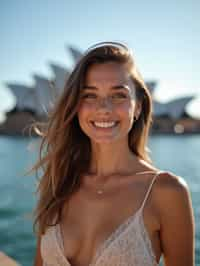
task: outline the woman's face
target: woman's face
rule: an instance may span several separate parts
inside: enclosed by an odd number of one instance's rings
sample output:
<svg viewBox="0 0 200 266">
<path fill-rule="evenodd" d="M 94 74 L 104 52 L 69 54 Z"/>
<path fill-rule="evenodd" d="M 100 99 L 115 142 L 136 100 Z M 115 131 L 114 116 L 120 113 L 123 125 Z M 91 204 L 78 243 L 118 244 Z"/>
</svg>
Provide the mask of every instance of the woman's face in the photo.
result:
<svg viewBox="0 0 200 266">
<path fill-rule="evenodd" d="M 81 97 L 78 110 L 78 117 L 80 126 L 84 133 L 89 137 L 92 142 L 99 143 L 107 143 L 117 141 L 128 140 L 128 134 L 134 122 L 134 115 L 139 116 L 139 104 L 136 104 L 135 88 L 133 83 L 129 76 L 129 74 L 124 65 L 114 62 L 107 62 L 109 63 L 95 64 L 90 67 L 86 73 L 85 82 L 81 92 Z"/>
</svg>

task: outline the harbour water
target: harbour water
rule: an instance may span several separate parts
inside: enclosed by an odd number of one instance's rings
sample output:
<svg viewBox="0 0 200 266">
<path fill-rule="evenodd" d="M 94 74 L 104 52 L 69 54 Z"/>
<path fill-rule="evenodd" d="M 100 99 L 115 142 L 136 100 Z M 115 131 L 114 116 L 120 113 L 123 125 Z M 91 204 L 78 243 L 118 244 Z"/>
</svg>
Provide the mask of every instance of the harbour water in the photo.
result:
<svg viewBox="0 0 200 266">
<path fill-rule="evenodd" d="M 32 222 L 30 214 L 34 207 L 36 202 L 35 192 L 36 184 L 36 178 L 33 176 L 25 176 L 24 173 L 29 169 L 36 158 L 37 154 L 33 149 L 37 140 L 28 138 L 0 136 L 0 250 L 7 254 L 24 266 L 28 266 L 33 265 L 33 260 L 35 252 L 35 245 L 36 243 L 32 228 Z M 196 235 L 195 239 L 196 249 L 196 266 L 200 266 L 200 177 L 200 135 L 170 136 L 162 135 L 160 136 L 151 136 L 149 142 L 149 147 L 151 151 L 151 156 L 157 167 L 163 170 L 171 171 L 177 175 L 182 176 L 188 184 L 190 189 L 194 211 L 196 227 Z"/>
</svg>

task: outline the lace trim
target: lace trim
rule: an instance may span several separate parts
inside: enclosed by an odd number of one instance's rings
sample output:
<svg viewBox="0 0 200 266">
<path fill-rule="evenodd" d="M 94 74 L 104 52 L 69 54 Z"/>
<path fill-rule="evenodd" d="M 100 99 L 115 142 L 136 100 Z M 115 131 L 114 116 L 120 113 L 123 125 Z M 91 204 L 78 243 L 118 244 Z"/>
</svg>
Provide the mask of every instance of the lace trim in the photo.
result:
<svg viewBox="0 0 200 266">
<path fill-rule="evenodd" d="M 156 256 L 153 250 L 152 244 L 150 239 L 149 236 L 148 232 L 144 223 L 143 214 L 142 212 L 139 218 L 139 223 L 141 226 L 141 233 L 144 241 L 146 245 L 146 247 L 148 251 L 148 253 L 149 253 L 152 260 L 152 265 L 158 265 L 156 260 Z"/>
<path fill-rule="evenodd" d="M 129 217 L 111 233 L 111 234 L 97 249 L 96 253 L 93 258 L 89 266 L 95 266 L 99 261 L 103 261 L 105 256 L 104 253 L 109 252 L 111 248 L 115 248 L 115 244 L 121 248 L 120 243 L 124 242 L 122 237 L 125 235 L 127 237 L 125 240 L 125 246 L 130 244 L 134 237 L 135 236 L 131 237 L 131 233 L 127 235 L 124 233 L 129 233 L 130 228 L 133 230 L 132 226 L 135 226 L 135 228 L 133 232 L 145 243 L 144 247 L 146 252 L 147 252 L 145 256 L 144 251 L 141 255 L 141 260 L 143 256 L 148 262 L 150 256 L 152 264 L 157 266 L 156 257 L 154 253 L 151 241 L 149 237 L 148 232 L 145 226 L 143 216 L 143 210 L 144 204 L 142 205 L 134 214 Z M 63 266 L 71 266 L 67 259 L 64 255 L 64 247 L 63 238 L 61 230 L 60 224 L 58 224 L 52 228 L 50 235 L 53 233 L 53 238 L 45 239 L 54 242 L 54 246 L 56 250 L 54 258 L 56 259 L 56 265 Z M 149 192 L 157 175 L 163 171 L 159 171 L 153 179 L 152 183 L 145 197 L 145 199 L 148 197 Z M 137 217 L 139 217 L 138 222 L 139 223 L 135 223 Z M 136 227 L 139 224 L 140 229 Z M 140 255 L 138 253 L 136 257 Z M 140 248 L 142 246 L 137 246 Z"/>
<path fill-rule="evenodd" d="M 114 244 L 117 241 L 121 238 L 123 234 L 121 233 L 125 233 L 129 228 L 129 225 L 131 225 L 138 215 L 141 209 L 138 209 L 134 214 L 127 218 L 127 220 L 117 227 L 117 229 L 113 231 L 109 237 L 101 244 L 97 250 L 97 251 L 92 261 L 89 265 L 90 266 L 95 265 L 97 261 L 102 255 L 105 251 L 109 250 Z"/>
<path fill-rule="evenodd" d="M 128 243 L 130 243 L 129 240 L 131 241 L 135 238 L 131 236 L 131 232 L 135 232 L 136 237 L 138 233 L 145 245 L 146 253 L 143 252 L 141 256 L 148 260 L 151 259 L 151 265 L 157 266 L 156 257 L 153 251 L 152 245 L 145 226 L 142 213 L 142 209 L 139 209 L 135 214 L 131 216 L 123 223 L 111 234 L 109 238 L 107 238 L 97 250 L 96 254 L 89 265 L 90 266 L 98 265 L 98 262 L 101 264 L 107 254 L 111 251 L 114 246 L 120 246 L 121 241 L 123 241 L 124 235 Z M 46 240 L 48 245 L 48 240 L 54 242 L 54 249 L 55 247 L 54 257 L 56 261 L 56 265 L 63 266 L 71 266 L 67 259 L 64 255 L 64 250 L 62 244 L 62 236 L 60 230 L 59 225 L 58 225 L 50 229 L 51 232 L 48 232 L 49 238 L 48 236 Z M 139 257 L 139 254 L 135 255 Z"/>
<path fill-rule="evenodd" d="M 63 253 L 60 245 L 62 242 L 59 236 L 58 226 L 56 225 L 54 228 L 53 240 L 55 243 L 55 247 L 57 252 L 55 252 L 55 257 L 57 264 L 55 265 L 64 266 L 71 266 L 67 259 L 64 255 L 64 250 L 63 248 Z"/>
</svg>

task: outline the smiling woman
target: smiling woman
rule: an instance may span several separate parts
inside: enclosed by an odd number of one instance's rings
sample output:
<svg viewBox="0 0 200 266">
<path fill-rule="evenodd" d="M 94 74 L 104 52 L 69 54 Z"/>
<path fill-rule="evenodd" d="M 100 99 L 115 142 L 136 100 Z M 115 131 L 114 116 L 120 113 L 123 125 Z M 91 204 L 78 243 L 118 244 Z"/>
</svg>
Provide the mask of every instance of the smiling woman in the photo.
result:
<svg viewBox="0 0 200 266">
<path fill-rule="evenodd" d="M 105 63 L 92 65 L 87 71 L 81 99 L 78 111 L 78 116 L 80 127 L 90 139 L 94 142 L 108 143 L 114 141 L 118 138 L 125 142 L 123 146 L 128 142 L 128 136 L 127 132 L 131 129 L 133 123 L 134 115 L 135 113 L 135 119 L 140 116 L 141 106 L 139 100 L 136 106 L 135 86 L 128 75 L 124 65 L 122 65 L 116 62 L 109 62 Z"/>
<path fill-rule="evenodd" d="M 36 126 L 36 131 L 43 137 L 40 149 L 40 158 L 33 170 L 43 169 L 43 173 L 39 181 L 38 189 L 39 199 L 34 213 L 35 217 L 34 227 L 37 231 L 38 241 L 34 266 L 48 266 L 52 265 L 75 266 L 150 266 L 157 265 L 162 255 L 166 266 L 194 266 L 194 220 L 189 189 L 183 178 L 156 168 L 149 157 L 147 145 L 149 131 L 152 119 L 152 103 L 150 94 L 135 65 L 132 53 L 124 44 L 113 42 L 104 42 L 91 47 L 86 52 L 75 67 L 66 83 L 64 91 L 44 127 Z"/>
</svg>

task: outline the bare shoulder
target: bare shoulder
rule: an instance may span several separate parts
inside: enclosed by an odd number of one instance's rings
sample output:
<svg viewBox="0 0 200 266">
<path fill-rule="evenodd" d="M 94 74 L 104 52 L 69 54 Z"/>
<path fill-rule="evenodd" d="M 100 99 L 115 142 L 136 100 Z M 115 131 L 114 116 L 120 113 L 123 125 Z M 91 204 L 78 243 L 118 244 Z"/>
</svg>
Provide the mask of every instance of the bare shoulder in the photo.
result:
<svg viewBox="0 0 200 266">
<path fill-rule="evenodd" d="M 155 194 L 157 205 L 159 212 L 160 227 L 161 229 L 160 233 L 164 256 L 165 264 L 166 266 L 171 265 L 193 265 L 194 261 L 194 218 L 191 197 L 189 187 L 187 183 L 183 177 L 177 176 L 170 172 L 162 172 L 158 177 L 155 188 Z"/>
<path fill-rule="evenodd" d="M 186 193 L 186 195 L 189 191 L 189 187 L 187 183 L 184 179 L 183 177 L 179 176 L 176 175 L 171 172 L 163 172 L 165 171 L 161 172 L 157 178 L 157 189 L 161 192 L 175 192 L 179 194 Z"/>
<path fill-rule="evenodd" d="M 179 176 L 176 175 L 171 172 L 162 172 L 157 178 L 156 182 L 155 191 L 155 195 L 158 207 L 161 215 L 165 215 L 165 210 L 169 211 L 169 210 L 173 211 L 173 209 L 176 210 L 177 215 L 178 214 L 186 208 L 191 208 L 192 206 L 190 191 L 188 183 L 185 181 L 183 177 Z"/>
</svg>

